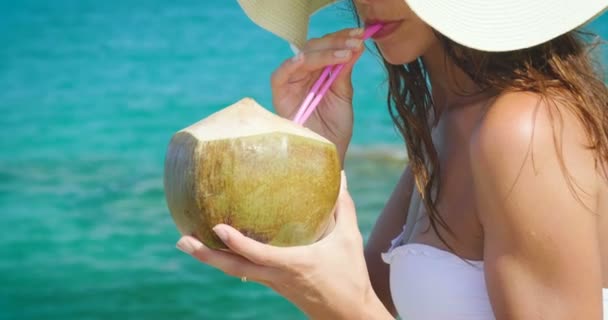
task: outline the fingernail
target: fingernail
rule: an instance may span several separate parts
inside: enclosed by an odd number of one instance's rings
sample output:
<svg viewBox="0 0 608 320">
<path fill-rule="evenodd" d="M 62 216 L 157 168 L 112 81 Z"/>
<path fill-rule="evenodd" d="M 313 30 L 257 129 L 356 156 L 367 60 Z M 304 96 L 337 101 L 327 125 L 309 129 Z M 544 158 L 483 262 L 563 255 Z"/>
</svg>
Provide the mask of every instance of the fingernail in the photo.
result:
<svg viewBox="0 0 608 320">
<path fill-rule="evenodd" d="M 343 58 L 347 57 L 350 53 L 350 50 L 339 50 L 334 52 L 334 56 L 339 58 Z"/>
<path fill-rule="evenodd" d="M 294 62 L 300 61 L 303 57 L 303 54 L 301 53 L 299 53 L 293 57 L 292 60 Z"/>
<path fill-rule="evenodd" d="M 349 33 L 350 36 L 358 36 L 362 34 L 363 32 L 363 28 L 358 28 L 351 30 Z"/>
<path fill-rule="evenodd" d="M 220 226 L 215 226 L 213 229 L 213 230 L 220 239 L 225 243 L 227 242 L 228 238 L 228 234 L 226 230 L 225 230 Z"/>
<path fill-rule="evenodd" d="M 189 254 L 191 254 L 198 249 L 203 246 L 203 244 L 197 240 L 191 237 L 183 237 L 177 242 L 176 247 L 183 252 Z"/>
<path fill-rule="evenodd" d="M 362 40 L 358 39 L 349 39 L 347 40 L 346 41 L 346 46 L 350 48 L 357 48 L 361 46 L 363 42 Z"/>
</svg>

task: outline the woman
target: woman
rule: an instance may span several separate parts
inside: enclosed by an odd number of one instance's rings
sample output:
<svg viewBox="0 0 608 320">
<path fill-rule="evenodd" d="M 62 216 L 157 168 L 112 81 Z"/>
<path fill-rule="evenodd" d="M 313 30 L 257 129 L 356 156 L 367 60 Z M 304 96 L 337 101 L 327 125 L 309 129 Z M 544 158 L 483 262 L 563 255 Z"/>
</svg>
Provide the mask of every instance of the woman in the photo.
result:
<svg viewBox="0 0 608 320">
<path fill-rule="evenodd" d="M 519 9 L 518 1 L 484 2 L 475 7 L 475 1 L 454 1 L 410 0 L 363 0 L 352 3 L 360 20 L 366 24 L 382 22 L 385 27 L 373 37 L 389 75 L 388 105 L 394 120 L 404 137 L 410 161 L 376 223 L 365 249 L 356 221 L 355 208 L 344 179 L 336 211 L 336 225 L 327 236 L 311 246 L 280 249 L 253 241 L 227 225 L 217 225 L 214 230 L 232 252 L 210 250 L 192 237 L 182 237 L 177 247 L 197 258 L 232 275 L 266 284 L 298 306 L 308 317 L 320 319 L 391 319 L 398 314 L 405 319 L 602 319 L 602 291 L 608 282 L 608 89 L 594 69 L 588 47 L 577 30 L 569 31 L 604 10 L 607 2 L 578 0 L 573 8 L 563 8 L 569 4 L 536 0 Z M 345 63 L 345 68 L 306 125 L 335 143 L 343 159 L 351 138 L 353 121 L 350 70 L 363 51 L 360 29 L 347 29 L 299 44 L 301 53 L 283 63 L 272 76 L 273 102 L 278 113 L 290 119 L 324 66 Z M 550 12 L 566 10 L 572 21 L 561 20 L 560 24 L 531 18 L 529 12 Z M 315 9 L 329 1 L 313 1 Z M 526 22 L 531 35 L 520 32 Z M 250 16 L 255 14 L 241 1 Z M 478 15 L 467 15 L 466 10 L 476 11 Z"/>
</svg>

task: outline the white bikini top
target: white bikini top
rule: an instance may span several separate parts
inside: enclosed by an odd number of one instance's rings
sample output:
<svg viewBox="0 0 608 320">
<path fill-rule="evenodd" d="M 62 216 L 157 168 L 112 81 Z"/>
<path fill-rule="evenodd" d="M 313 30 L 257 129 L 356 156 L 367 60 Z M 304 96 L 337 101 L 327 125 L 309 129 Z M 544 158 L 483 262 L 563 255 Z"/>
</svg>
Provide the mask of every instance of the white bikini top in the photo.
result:
<svg viewBox="0 0 608 320">
<path fill-rule="evenodd" d="M 461 320 L 491 320 L 495 319 L 486 287 L 483 261 L 464 260 L 452 253 L 429 245 L 412 243 L 401 245 L 403 233 L 393 241 L 390 249 L 382 255 L 383 260 L 390 265 L 390 288 L 393 302 L 401 318 L 408 320 L 439 320 L 444 319 Z M 608 310 L 608 289 L 603 289 L 604 304 L 604 311 Z M 608 312 L 604 312 L 604 320 L 608 320 Z"/>
</svg>

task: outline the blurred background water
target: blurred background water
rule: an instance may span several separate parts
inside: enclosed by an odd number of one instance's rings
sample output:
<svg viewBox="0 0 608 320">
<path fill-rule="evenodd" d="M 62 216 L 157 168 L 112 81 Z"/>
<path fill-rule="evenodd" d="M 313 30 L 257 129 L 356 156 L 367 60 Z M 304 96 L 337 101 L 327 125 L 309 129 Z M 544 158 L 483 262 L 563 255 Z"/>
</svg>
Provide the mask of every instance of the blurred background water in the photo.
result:
<svg viewBox="0 0 608 320">
<path fill-rule="evenodd" d="M 269 74 L 292 53 L 284 42 L 249 22 L 235 1 L 193 0 L 160 1 L 25 0 L 0 2 L 0 218 L 0 319 L 305 319 L 297 309 L 267 288 L 251 283 L 244 284 L 196 261 L 173 248 L 179 236 L 165 205 L 162 183 L 164 154 L 172 133 L 248 95 L 270 108 Z M 347 162 L 350 189 L 357 204 L 362 231 L 366 237 L 406 162 L 401 141 L 386 112 L 384 74 L 377 59 L 367 52 L 354 70 L 356 122 L 353 143 Z M 351 14 L 343 4 L 325 10 L 313 17 L 311 35 L 316 36 L 353 25 Z M 589 28 L 608 37 L 608 15 L 602 15 Z"/>
</svg>

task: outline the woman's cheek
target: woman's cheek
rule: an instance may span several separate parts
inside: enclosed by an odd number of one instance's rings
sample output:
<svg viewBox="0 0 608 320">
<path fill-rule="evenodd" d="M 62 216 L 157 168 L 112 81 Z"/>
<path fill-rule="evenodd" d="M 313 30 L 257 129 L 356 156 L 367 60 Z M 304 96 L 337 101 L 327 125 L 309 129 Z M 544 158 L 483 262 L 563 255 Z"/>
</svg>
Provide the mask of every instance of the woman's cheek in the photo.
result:
<svg viewBox="0 0 608 320">
<path fill-rule="evenodd" d="M 400 44 L 379 45 L 380 52 L 384 58 L 387 62 L 393 65 L 401 65 L 409 63 L 414 61 L 422 55 L 419 51 L 412 47 L 407 45 L 410 42 L 404 41 Z"/>
<path fill-rule="evenodd" d="M 419 56 L 412 53 L 408 48 L 404 46 L 388 45 L 379 45 L 380 52 L 384 58 L 389 64 L 394 65 L 401 65 L 409 63 L 415 60 Z"/>
<path fill-rule="evenodd" d="M 425 25 L 417 28 L 409 28 L 405 30 L 388 41 L 382 41 L 377 43 L 380 52 L 386 61 L 393 65 L 403 65 L 414 61 L 418 58 L 424 56 L 431 48 L 439 43 L 439 42 L 431 28 Z"/>
</svg>

